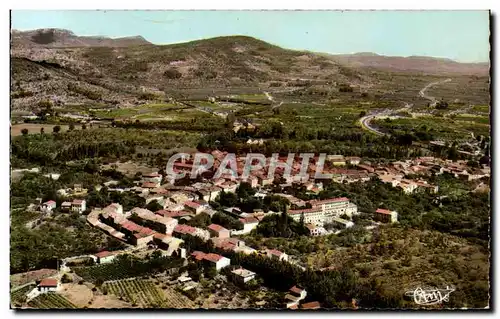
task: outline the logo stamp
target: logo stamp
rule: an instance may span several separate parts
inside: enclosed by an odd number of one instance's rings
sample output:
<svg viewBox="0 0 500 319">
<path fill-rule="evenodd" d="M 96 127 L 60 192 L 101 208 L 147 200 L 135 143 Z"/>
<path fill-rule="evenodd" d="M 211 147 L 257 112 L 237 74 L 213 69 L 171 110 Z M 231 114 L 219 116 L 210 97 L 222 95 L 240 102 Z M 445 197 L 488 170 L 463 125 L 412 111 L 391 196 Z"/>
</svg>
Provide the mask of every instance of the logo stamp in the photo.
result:
<svg viewBox="0 0 500 319">
<path fill-rule="evenodd" d="M 438 304 L 449 301 L 449 295 L 456 290 L 455 288 L 447 286 L 445 289 L 439 289 L 434 287 L 424 288 L 418 287 L 414 290 L 408 291 L 405 294 L 406 296 L 413 297 L 414 302 L 419 305 L 431 305 Z"/>
</svg>

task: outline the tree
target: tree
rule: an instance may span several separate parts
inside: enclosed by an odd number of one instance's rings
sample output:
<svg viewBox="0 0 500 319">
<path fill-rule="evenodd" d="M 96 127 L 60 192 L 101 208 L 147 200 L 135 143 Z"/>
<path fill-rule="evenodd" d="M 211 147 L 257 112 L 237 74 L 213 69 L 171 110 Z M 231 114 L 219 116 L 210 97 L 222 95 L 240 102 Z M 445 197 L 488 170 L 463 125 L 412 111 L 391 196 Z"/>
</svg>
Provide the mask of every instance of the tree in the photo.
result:
<svg viewBox="0 0 500 319">
<path fill-rule="evenodd" d="M 360 118 L 366 116 L 366 111 L 361 111 L 359 115 Z"/>
<path fill-rule="evenodd" d="M 84 124 L 82 124 L 81 129 L 84 130 L 86 129 L 86 125 Z"/>
<path fill-rule="evenodd" d="M 44 134 L 44 128 L 42 128 L 44 127 L 40 128 L 40 134 Z"/>
<path fill-rule="evenodd" d="M 159 204 L 157 200 L 153 200 L 146 205 L 146 209 L 147 209 L 154 212 L 158 211 L 163 209 L 163 206 Z"/>
<path fill-rule="evenodd" d="M 61 128 L 59 125 L 57 125 L 53 127 L 53 133 L 57 133 L 56 134 L 60 132 Z"/>
<path fill-rule="evenodd" d="M 75 125 L 71 123 L 69 126 L 69 131 L 73 131 L 75 129 Z"/>
<path fill-rule="evenodd" d="M 25 128 L 21 130 L 22 135 L 25 136 L 28 134 L 28 130 L 29 129 Z"/>
</svg>

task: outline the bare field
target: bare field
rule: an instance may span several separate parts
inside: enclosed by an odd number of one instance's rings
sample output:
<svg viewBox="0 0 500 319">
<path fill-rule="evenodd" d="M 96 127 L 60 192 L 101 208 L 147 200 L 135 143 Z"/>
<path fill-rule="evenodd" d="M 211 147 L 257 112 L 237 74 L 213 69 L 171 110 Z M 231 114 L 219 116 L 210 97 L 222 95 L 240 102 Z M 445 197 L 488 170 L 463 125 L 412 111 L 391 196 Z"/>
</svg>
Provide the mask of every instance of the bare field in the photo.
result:
<svg viewBox="0 0 500 319">
<path fill-rule="evenodd" d="M 15 274 L 10 276 L 10 281 L 13 287 L 19 286 L 27 283 L 45 278 L 49 277 L 57 273 L 58 272 L 54 269 L 39 269 L 41 270 L 36 270 L 28 272 Z"/>
<path fill-rule="evenodd" d="M 44 128 L 45 133 L 52 133 L 53 127 L 57 126 L 54 124 L 38 124 L 24 123 L 22 124 L 16 124 L 11 126 L 11 136 L 17 136 L 22 135 L 22 130 L 26 128 L 27 130 L 28 128 L 28 134 L 40 134 L 40 128 Z M 59 125 L 61 128 L 61 132 L 67 131 L 69 127 L 68 125 Z"/>
</svg>

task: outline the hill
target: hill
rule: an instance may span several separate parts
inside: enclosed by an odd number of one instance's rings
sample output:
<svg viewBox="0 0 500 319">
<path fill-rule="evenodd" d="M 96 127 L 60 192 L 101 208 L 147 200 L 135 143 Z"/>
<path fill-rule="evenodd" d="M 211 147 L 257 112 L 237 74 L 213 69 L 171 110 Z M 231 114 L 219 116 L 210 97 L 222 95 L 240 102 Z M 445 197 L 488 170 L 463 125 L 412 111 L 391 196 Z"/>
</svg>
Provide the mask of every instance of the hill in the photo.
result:
<svg viewBox="0 0 500 319">
<path fill-rule="evenodd" d="M 342 64 L 353 67 L 369 68 L 373 68 L 382 70 L 393 71 L 421 72 L 433 74 L 458 74 L 479 75 L 484 76 L 488 74 L 489 70 L 489 63 L 461 63 L 448 59 L 430 57 L 416 56 L 405 57 L 385 56 L 379 55 L 372 53 L 357 53 L 349 55 L 335 55 L 332 58 Z"/>
<path fill-rule="evenodd" d="M 244 90 L 265 90 L 271 87 L 281 87 L 285 90 L 306 85 L 319 85 L 329 90 L 343 84 L 368 87 L 377 81 L 370 72 L 371 67 L 385 70 L 430 72 L 472 70 L 481 69 L 454 62 L 429 59 L 388 57 L 365 53 L 351 56 L 337 56 L 285 49 L 251 37 L 243 36 L 228 36 L 167 45 L 154 45 L 139 37 L 113 39 L 98 37 L 78 37 L 70 31 L 57 29 L 44 29 L 23 32 L 13 31 L 11 51 L 12 62 L 11 76 L 12 110 L 33 110 L 41 100 L 49 100 L 60 106 L 75 104 L 134 105 L 143 104 L 146 100 L 187 97 L 194 92 L 205 98 L 218 92 L 227 92 L 235 87 Z"/>
<path fill-rule="evenodd" d="M 142 37 L 138 36 L 127 37 L 112 39 L 113 38 L 94 36 L 78 36 L 69 30 L 59 29 L 39 29 L 35 30 L 25 31 L 12 30 L 12 43 L 13 47 L 61 47 L 93 47 L 97 46 L 112 47 L 123 47 L 135 45 L 140 45 L 151 44 Z"/>
</svg>

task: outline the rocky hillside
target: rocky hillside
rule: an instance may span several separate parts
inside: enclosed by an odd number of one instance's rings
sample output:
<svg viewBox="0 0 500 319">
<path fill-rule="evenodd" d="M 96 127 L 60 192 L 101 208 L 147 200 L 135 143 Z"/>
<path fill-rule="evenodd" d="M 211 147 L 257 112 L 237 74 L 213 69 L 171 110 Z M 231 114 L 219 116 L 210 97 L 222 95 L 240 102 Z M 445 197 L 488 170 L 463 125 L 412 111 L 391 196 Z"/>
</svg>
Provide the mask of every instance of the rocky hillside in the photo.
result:
<svg viewBox="0 0 500 319">
<path fill-rule="evenodd" d="M 23 31 L 13 30 L 11 34 L 12 47 L 49 47 L 53 48 L 82 47 L 125 47 L 135 45 L 140 45 L 151 44 L 142 37 L 140 36 L 128 37 L 112 39 L 107 37 L 89 36 L 78 36 L 69 30 L 59 29 L 37 29 L 39 30 Z"/>
<path fill-rule="evenodd" d="M 154 99 L 163 99 L 188 94 L 189 90 L 205 90 L 205 95 L 213 94 L 215 89 L 240 87 L 265 89 L 280 87 L 287 88 L 297 86 L 304 82 L 313 83 L 331 88 L 347 84 L 357 86 L 370 85 L 374 80 L 365 68 L 380 67 L 404 71 L 403 63 L 389 61 L 411 59 L 411 69 L 418 68 L 419 59 L 383 57 L 363 54 L 353 58 L 289 50 L 246 36 L 221 37 L 170 45 L 154 45 L 139 37 L 115 39 L 77 36 L 69 31 L 56 29 L 44 29 L 26 32 L 12 31 L 11 106 L 12 110 L 33 110 L 41 101 L 48 100 L 59 106 L 75 104 L 134 105 Z M 452 61 L 446 65 L 462 66 Z M 427 66 L 422 70 L 434 69 Z M 385 62 L 368 62 L 380 60 Z"/>
</svg>

